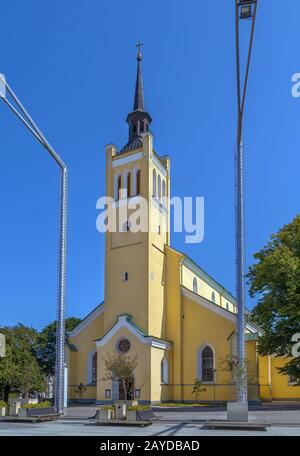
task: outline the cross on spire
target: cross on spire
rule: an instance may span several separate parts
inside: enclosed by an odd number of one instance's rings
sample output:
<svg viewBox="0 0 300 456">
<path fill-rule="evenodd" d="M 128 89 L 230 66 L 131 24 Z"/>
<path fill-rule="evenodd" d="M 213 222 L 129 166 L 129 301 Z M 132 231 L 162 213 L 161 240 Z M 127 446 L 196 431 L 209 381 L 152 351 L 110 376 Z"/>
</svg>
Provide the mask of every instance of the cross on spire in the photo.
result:
<svg viewBox="0 0 300 456">
<path fill-rule="evenodd" d="M 144 109 L 144 101 L 143 88 L 142 77 L 141 60 L 142 62 L 141 46 L 144 44 L 140 41 L 135 45 L 138 49 L 138 54 L 137 59 L 138 63 L 137 74 L 136 85 L 134 103 L 134 110 L 139 110 L 143 111 Z"/>
<path fill-rule="evenodd" d="M 136 45 L 137 49 L 138 47 L 138 55 L 137 57 L 138 61 L 141 61 L 142 59 L 141 47 L 143 46 L 143 43 L 139 40 L 137 44 Z"/>
</svg>

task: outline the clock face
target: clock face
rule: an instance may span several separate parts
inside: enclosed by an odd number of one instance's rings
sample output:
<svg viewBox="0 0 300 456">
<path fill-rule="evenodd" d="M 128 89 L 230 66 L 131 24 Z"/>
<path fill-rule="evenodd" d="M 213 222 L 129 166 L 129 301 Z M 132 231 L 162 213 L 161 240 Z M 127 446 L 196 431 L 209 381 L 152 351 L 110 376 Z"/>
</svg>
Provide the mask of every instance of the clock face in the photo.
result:
<svg viewBox="0 0 300 456">
<path fill-rule="evenodd" d="M 125 353 L 129 351 L 130 349 L 130 344 L 129 340 L 125 339 L 121 339 L 118 343 L 118 349 L 120 353 Z"/>
</svg>

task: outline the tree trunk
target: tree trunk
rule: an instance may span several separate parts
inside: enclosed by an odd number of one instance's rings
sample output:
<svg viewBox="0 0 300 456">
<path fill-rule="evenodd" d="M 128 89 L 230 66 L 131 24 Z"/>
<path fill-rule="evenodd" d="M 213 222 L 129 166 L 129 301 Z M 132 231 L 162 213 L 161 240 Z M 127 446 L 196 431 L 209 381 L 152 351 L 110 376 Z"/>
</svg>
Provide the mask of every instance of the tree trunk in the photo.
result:
<svg viewBox="0 0 300 456">
<path fill-rule="evenodd" d="M 5 385 L 4 390 L 4 401 L 7 402 L 8 402 L 10 391 L 10 387 L 9 385 Z"/>
<path fill-rule="evenodd" d="M 126 383 L 126 379 L 123 379 L 123 384 L 124 392 L 125 400 L 127 400 L 127 392 Z"/>
</svg>

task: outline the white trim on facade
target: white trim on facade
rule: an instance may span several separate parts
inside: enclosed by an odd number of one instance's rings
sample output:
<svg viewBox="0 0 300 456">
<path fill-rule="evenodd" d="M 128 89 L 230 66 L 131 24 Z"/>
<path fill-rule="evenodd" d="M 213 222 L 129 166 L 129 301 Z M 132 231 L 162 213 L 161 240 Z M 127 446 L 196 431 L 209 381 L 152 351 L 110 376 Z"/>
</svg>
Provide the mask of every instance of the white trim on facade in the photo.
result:
<svg viewBox="0 0 300 456">
<path fill-rule="evenodd" d="M 95 319 L 102 313 L 104 309 L 104 305 L 102 303 L 101 305 L 97 307 L 75 328 L 70 333 L 69 331 L 69 335 L 70 337 L 74 337 L 76 336 L 82 331 Z"/>
<path fill-rule="evenodd" d="M 245 326 L 245 328 L 251 333 L 255 333 L 253 334 L 257 333 L 259 336 L 263 335 L 263 331 L 255 325 L 254 327 L 250 322 L 247 322 Z"/>
<path fill-rule="evenodd" d="M 143 154 L 142 152 L 138 152 L 131 155 L 129 155 L 125 157 L 117 158 L 113 159 L 112 163 L 112 167 L 115 168 L 122 165 L 127 164 L 140 159 L 143 158 Z"/>
<path fill-rule="evenodd" d="M 168 210 L 164 205 L 164 200 L 163 202 L 161 201 L 156 197 L 152 197 L 153 206 L 155 206 L 163 215 L 167 216 L 168 214 Z"/>
<path fill-rule="evenodd" d="M 125 328 L 133 334 L 140 341 L 145 344 L 151 345 L 152 347 L 164 350 L 171 350 L 172 346 L 171 342 L 166 341 L 150 336 L 145 336 L 139 332 L 137 328 L 132 324 L 128 320 L 128 315 L 122 315 L 118 317 L 118 321 L 108 332 L 105 336 L 100 339 L 95 341 L 97 348 L 105 345 L 121 328 Z"/>
<path fill-rule="evenodd" d="M 157 157 L 153 154 L 152 156 L 152 160 L 155 165 L 159 170 L 166 178 L 167 175 L 167 171 L 163 164 L 159 161 Z"/>
</svg>

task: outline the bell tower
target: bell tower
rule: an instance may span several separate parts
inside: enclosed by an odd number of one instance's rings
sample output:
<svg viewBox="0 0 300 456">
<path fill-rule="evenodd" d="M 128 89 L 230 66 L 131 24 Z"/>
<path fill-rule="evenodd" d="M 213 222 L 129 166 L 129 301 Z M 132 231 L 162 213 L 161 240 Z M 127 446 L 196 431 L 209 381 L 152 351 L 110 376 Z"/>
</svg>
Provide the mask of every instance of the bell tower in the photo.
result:
<svg viewBox="0 0 300 456">
<path fill-rule="evenodd" d="M 109 209 L 116 214 L 116 231 L 106 231 L 105 248 L 105 303 L 104 330 L 108 332 L 116 322 L 118 315 L 128 314 L 132 317 L 132 321 L 146 334 L 160 338 L 164 337 L 164 269 L 165 245 L 169 245 L 169 209 L 170 181 L 170 160 L 168 156 L 160 157 L 153 148 L 153 136 L 149 129 L 152 120 L 150 114 L 145 111 L 142 75 L 142 64 L 141 44 L 139 41 L 137 59 L 137 75 L 135 87 L 133 110 L 127 117 L 129 128 L 128 142 L 119 151 L 113 143 L 106 146 L 106 195 L 113 199 Z"/>
</svg>

